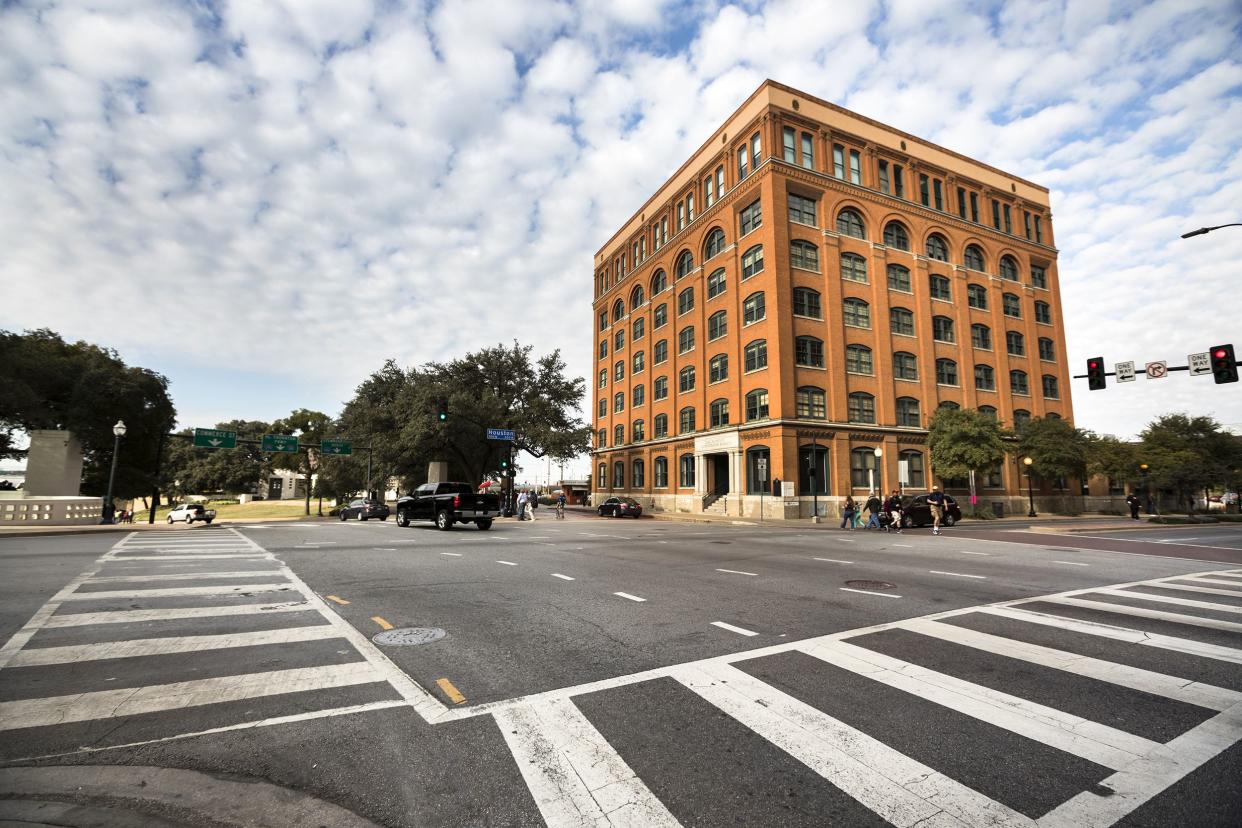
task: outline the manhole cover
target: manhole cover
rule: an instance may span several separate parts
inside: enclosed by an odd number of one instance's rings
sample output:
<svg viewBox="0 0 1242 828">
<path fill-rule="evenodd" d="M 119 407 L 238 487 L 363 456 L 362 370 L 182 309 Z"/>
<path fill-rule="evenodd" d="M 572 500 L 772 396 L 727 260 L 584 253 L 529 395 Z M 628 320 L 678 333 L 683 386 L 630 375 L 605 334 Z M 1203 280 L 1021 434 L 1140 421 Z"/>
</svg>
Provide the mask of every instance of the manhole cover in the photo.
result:
<svg viewBox="0 0 1242 828">
<path fill-rule="evenodd" d="M 875 580 L 849 580 L 845 582 L 847 586 L 858 589 L 877 590 L 884 590 L 896 588 L 894 584 L 888 582 Z"/>
<path fill-rule="evenodd" d="M 413 646 L 431 643 L 444 638 L 446 634 L 444 630 L 439 628 L 400 628 L 381 632 L 372 637 L 372 641 L 377 644 L 392 646 Z"/>
</svg>

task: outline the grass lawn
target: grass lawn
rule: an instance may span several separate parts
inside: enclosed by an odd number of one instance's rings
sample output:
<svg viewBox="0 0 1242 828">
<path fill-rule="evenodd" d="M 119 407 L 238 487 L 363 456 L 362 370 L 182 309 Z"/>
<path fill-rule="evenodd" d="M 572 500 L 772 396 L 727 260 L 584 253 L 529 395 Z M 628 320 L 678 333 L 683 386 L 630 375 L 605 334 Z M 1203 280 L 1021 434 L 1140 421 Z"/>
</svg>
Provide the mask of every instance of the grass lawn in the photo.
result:
<svg viewBox="0 0 1242 828">
<path fill-rule="evenodd" d="M 283 500 L 281 501 L 262 501 L 246 504 L 206 502 L 206 507 L 217 511 L 217 520 L 250 520 L 277 517 L 305 517 L 305 500 Z M 156 522 L 165 522 L 171 507 L 165 507 L 156 511 Z M 310 516 L 317 517 L 317 499 L 311 499 Z M 323 508 L 324 516 L 328 515 L 329 507 L 326 501 Z"/>
</svg>

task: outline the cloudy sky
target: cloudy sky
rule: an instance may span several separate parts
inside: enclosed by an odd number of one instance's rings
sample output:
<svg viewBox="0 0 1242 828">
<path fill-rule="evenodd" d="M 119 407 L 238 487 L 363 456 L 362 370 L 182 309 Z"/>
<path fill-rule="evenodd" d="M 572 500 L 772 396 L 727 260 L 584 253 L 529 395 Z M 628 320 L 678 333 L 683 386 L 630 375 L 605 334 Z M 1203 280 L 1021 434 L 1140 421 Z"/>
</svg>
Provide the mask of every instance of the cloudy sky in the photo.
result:
<svg viewBox="0 0 1242 828">
<path fill-rule="evenodd" d="M 472 0 L 401 4 L 393 0 L 311 0 L 171 3 L 122 0 L 64 3 L 0 0 L 0 329 L 42 328 L 116 348 L 127 361 L 167 374 L 183 426 L 239 417 L 270 419 L 302 406 L 336 413 L 360 380 L 390 356 L 407 365 L 457 356 L 474 347 L 517 339 L 543 352 L 560 346 L 574 374 L 590 376 L 592 256 L 607 238 L 766 77 L 774 79 L 1047 186 L 1052 194 L 1070 356 L 1076 372 L 1087 356 L 1185 364 L 1186 355 L 1229 340 L 1242 347 L 1239 294 L 1242 227 L 1182 241 L 1182 231 L 1242 219 L 1242 5 L 1237 0 L 960 2 L 955 0 L 799 2 Z M 1130 437 L 1156 414 L 1181 409 L 1242 424 L 1242 388 L 1182 374 L 1093 393 L 1074 381 L 1075 419 L 1084 427 Z"/>
</svg>

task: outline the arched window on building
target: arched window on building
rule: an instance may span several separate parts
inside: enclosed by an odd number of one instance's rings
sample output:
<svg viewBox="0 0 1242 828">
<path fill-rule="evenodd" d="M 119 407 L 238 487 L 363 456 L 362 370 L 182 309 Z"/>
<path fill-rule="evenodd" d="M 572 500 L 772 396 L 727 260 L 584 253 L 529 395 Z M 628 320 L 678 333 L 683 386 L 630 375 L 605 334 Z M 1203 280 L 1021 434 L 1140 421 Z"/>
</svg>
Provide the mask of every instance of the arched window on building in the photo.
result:
<svg viewBox="0 0 1242 828">
<path fill-rule="evenodd" d="M 798 489 L 799 495 L 827 495 L 830 491 L 829 484 L 828 461 L 829 451 L 828 446 L 822 443 L 815 444 L 803 444 L 799 446 L 799 478 Z"/>
</svg>

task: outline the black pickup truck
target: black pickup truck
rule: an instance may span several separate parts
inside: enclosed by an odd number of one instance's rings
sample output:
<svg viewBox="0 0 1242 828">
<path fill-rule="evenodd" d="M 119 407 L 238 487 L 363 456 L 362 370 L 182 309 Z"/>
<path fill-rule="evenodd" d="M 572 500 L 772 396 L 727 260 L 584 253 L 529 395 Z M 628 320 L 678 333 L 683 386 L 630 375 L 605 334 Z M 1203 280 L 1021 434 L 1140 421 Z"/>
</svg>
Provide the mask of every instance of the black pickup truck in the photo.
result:
<svg viewBox="0 0 1242 828">
<path fill-rule="evenodd" d="M 466 483 L 442 482 L 422 484 L 410 495 L 400 498 L 396 506 L 396 518 L 398 526 L 405 527 L 415 520 L 434 521 L 440 530 L 450 530 L 455 523 L 473 522 L 481 531 L 490 529 L 494 519 L 500 515 L 499 497 L 494 494 L 477 494 L 472 486 Z"/>
</svg>

